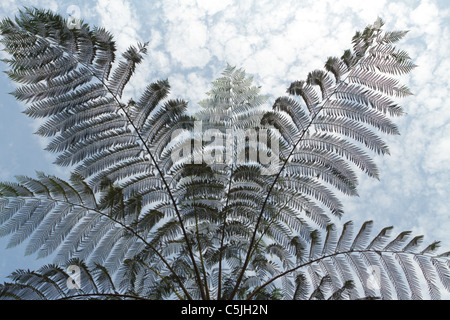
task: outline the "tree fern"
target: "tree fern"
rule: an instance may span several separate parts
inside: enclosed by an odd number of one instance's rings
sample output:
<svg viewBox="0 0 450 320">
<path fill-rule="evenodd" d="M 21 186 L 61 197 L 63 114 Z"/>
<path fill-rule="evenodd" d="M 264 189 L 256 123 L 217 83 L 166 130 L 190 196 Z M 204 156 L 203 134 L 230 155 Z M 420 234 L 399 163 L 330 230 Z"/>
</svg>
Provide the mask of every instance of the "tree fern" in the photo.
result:
<svg viewBox="0 0 450 320">
<path fill-rule="evenodd" d="M 122 101 L 128 83 L 146 54 L 146 44 L 131 46 L 118 61 L 113 37 L 105 30 L 80 23 L 80 28 L 69 28 L 62 16 L 36 9 L 23 9 L 15 21 L 5 18 L 0 25 L 5 51 L 10 54 L 8 76 L 19 85 L 12 95 L 29 105 L 25 113 L 32 118 L 44 119 L 36 134 L 50 139 L 47 150 L 57 154 L 56 164 L 73 170 L 69 182 L 40 172 L 36 178 L 18 176 L 17 182 L 0 184 L 0 236 L 10 236 L 9 246 L 14 247 L 28 240 L 26 253 L 46 257 L 55 253 L 55 263 L 36 271 L 16 271 L 0 289 L 0 297 L 6 299 L 316 299 L 349 299 L 372 298 L 395 299 L 426 298 L 425 287 L 432 299 L 441 299 L 441 289 L 449 290 L 448 255 L 437 254 L 438 242 L 420 249 L 421 237 L 409 239 L 409 231 L 391 238 L 391 228 L 385 228 L 373 239 L 371 234 L 372 222 L 366 222 L 355 235 L 352 222 L 344 224 L 339 232 L 333 221 L 345 214 L 338 193 L 357 196 L 357 169 L 376 179 L 379 173 L 371 154 L 390 154 L 380 134 L 400 134 L 391 117 L 403 115 L 403 109 L 394 101 L 411 93 L 396 77 L 413 71 L 414 66 L 408 54 L 394 47 L 406 32 L 384 32 L 381 19 L 355 35 L 352 50 L 348 50 L 339 58 L 329 58 L 323 70 L 316 70 L 288 87 L 287 96 L 278 98 L 268 107 L 269 99 L 243 70 L 228 65 L 199 105 L 203 108 L 193 116 L 187 114 L 188 102 L 170 98 L 169 80 L 158 80 L 148 85 L 139 98 Z M 74 289 L 72 273 L 74 269 L 82 284 Z"/>
</svg>

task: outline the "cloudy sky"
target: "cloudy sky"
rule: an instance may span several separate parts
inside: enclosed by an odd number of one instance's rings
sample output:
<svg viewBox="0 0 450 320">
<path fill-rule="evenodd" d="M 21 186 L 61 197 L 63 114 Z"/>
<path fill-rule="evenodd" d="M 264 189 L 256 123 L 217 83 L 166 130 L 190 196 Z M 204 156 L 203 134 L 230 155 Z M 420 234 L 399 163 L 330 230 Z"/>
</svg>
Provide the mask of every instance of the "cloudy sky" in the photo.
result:
<svg viewBox="0 0 450 320">
<path fill-rule="evenodd" d="M 104 27 L 113 33 L 121 51 L 138 42 L 150 42 L 150 50 L 145 62 L 141 65 L 126 94 L 131 97 L 138 97 L 147 84 L 155 80 L 168 78 L 172 87 L 172 98 L 181 98 L 189 101 L 193 111 L 209 87 L 210 82 L 217 78 L 228 63 L 245 69 L 272 99 L 284 95 L 286 89 L 292 81 L 305 79 L 309 71 L 322 67 L 328 56 L 339 56 L 350 46 L 352 35 L 380 17 L 386 21 L 386 29 L 411 30 L 406 39 L 399 46 L 408 51 L 419 67 L 405 80 L 415 95 L 402 101 L 408 115 L 396 120 L 403 136 L 386 138 L 391 148 L 391 156 L 376 158 L 381 174 L 381 181 L 373 181 L 362 176 L 358 199 L 345 199 L 345 214 L 343 221 L 354 220 L 358 225 L 368 220 L 374 220 L 378 229 L 393 225 L 397 231 L 411 230 L 426 237 L 427 241 L 441 240 L 446 248 L 450 248 L 450 225 L 448 201 L 450 197 L 450 107 L 447 102 L 450 95 L 450 44 L 449 40 L 450 8 L 448 0 L 405 0 L 401 1 L 319 0 L 161 0 L 139 1 L 120 0 L 76 1 L 42 0 L 27 1 L 8 0 L 0 2 L 0 18 L 14 15 L 20 7 L 29 6 L 51 9 L 63 15 L 76 14 L 90 24 Z M 52 165 L 53 156 L 42 150 L 45 142 L 33 134 L 38 125 L 20 112 L 25 108 L 8 95 L 14 88 L 3 73 L 0 77 L 0 181 L 12 181 L 18 173 L 33 176 L 36 170 L 65 177 L 68 173 Z M 6 240 L 0 240 L 0 281 L 17 268 L 35 268 L 47 262 L 23 257 L 23 248 L 5 250 Z"/>
</svg>

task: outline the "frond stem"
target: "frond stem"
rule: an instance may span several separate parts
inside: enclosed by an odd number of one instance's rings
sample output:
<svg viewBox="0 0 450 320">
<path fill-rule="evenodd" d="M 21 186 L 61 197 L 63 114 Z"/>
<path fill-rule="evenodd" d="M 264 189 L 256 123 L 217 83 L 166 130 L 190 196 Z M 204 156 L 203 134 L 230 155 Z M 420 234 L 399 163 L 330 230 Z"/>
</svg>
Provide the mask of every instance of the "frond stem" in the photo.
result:
<svg viewBox="0 0 450 320">
<path fill-rule="evenodd" d="M 139 300 L 150 301 L 151 299 L 146 298 L 138 296 L 122 294 L 114 293 L 116 294 L 96 293 L 94 294 L 82 294 L 67 296 L 63 298 L 57 299 L 57 301 L 71 300 L 75 299 L 86 298 L 94 298 L 98 297 L 109 298 L 115 298 Z"/>
<path fill-rule="evenodd" d="M 232 179 L 234 172 L 234 167 L 232 166 L 230 178 L 228 188 L 227 198 L 226 203 L 224 207 L 225 209 L 222 228 L 223 228 L 221 239 L 220 249 L 219 256 L 219 260 L 218 281 L 218 291 L 217 300 L 221 300 L 222 296 L 221 297 L 222 284 L 223 254 L 224 243 L 225 237 L 225 231 L 227 223 L 227 210 L 229 203 L 232 184 Z"/>
<path fill-rule="evenodd" d="M 209 292 L 207 275 L 206 271 L 205 266 L 200 239 L 199 230 L 199 221 L 197 212 L 196 207 L 195 191 L 192 185 L 193 202 L 196 227 L 196 235 L 197 239 L 199 256 L 203 274 L 204 278 L 204 282 L 206 295 L 207 300 L 210 300 L 210 294 Z M 191 182 L 193 185 L 193 179 L 191 176 Z"/>
</svg>

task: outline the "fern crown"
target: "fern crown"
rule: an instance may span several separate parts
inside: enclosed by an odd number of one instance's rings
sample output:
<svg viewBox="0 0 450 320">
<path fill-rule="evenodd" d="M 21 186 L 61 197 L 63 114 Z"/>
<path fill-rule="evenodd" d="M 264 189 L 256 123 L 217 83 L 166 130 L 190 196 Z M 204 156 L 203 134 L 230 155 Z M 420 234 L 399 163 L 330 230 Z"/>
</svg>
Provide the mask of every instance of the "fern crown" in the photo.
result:
<svg viewBox="0 0 450 320">
<path fill-rule="evenodd" d="M 171 88 L 168 80 L 159 80 L 148 85 L 140 97 L 126 102 L 121 100 L 127 85 L 147 53 L 147 44 L 132 46 L 119 57 L 112 35 L 102 28 L 92 28 L 80 20 L 75 28 L 56 13 L 36 9 L 23 9 L 14 20 L 5 19 L 0 23 L 1 41 L 10 57 L 4 62 L 10 67 L 6 74 L 20 86 L 12 93 L 16 99 L 27 104 L 26 116 L 44 120 L 36 134 L 50 139 L 47 150 L 57 155 L 56 164 L 73 170 L 69 182 L 40 172 L 33 178 L 19 175 L 16 182 L 0 184 L 0 236 L 10 236 L 9 248 L 28 241 L 25 254 L 47 257 L 55 253 L 55 263 L 36 271 L 20 270 L 11 275 L 11 283 L 0 284 L 0 299 L 79 299 L 83 298 L 136 299 L 350 299 L 367 298 L 400 299 L 441 298 L 441 291 L 450 289 L 448 254 L 437 254 L 439 243 L 421 248 L 422 237 L 412 237 L 410 232 L 393 235 L 391 226 L 373 236 L 371 220 L 355 230 L 353 223 L 339 224 L 345 210 L 338 195 L 357 196 L 358 170 L 377 180 L 379 173 L 372 156 L 390 154 L 382 135 L 400 134 L 393 118 L 403 115 L 403 109 L 395 100 L 412 94 L 397 78 L 411 72 L 415 66 L 408 54 L 394 46 L 408 33 L 401 31 L 385 32 L 381 18 L 354 36 L 352 48 L 339 57 L 330 57 L 322 70 L 311 71 L 304 80 L 292 82 L 284 96 L 271 101 L 242 69 L 228 66 L 211 86 L 195 115 L 188 115 L 186 100 L 170 99 Z M 79 286 L 68 285 L 73 267 L 81 278 Z"/>
</svg>

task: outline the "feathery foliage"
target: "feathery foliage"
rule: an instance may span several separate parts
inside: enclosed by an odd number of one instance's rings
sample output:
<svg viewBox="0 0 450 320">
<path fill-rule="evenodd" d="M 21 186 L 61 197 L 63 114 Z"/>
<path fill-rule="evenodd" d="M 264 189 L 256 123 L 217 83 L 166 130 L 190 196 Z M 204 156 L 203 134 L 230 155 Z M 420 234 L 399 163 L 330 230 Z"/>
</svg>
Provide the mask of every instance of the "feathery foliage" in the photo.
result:
<svg viewBox="0 0 450 320">
<path fill-rule="evenodd" d="M 17 182 L 0 184 L 0 236 L 10 236 L 9 248 L 28 241 L 25 253 L 46 257 L 55 253 L 56 262 L 37 271 L 22 270 L 10 275 L 11 282 L 0 285 L 0 299 L 357 299 L 365 298 L 402 299 L 440 298 L 442 290 L 450 290 L 448 254 L 437 254 L 439 242 L 420 249 L 422 237 L 410 238 L 409 231 L 392 238 L 392 228 L 385 228 L 373 239 L 371 234 L 372 222 L 366 222 L 355 235 L 352 222 L 344 224 L 339 233 L 334 221 L 343 217 L 344 209 L 338 194 L 357 196 L 357 169 L 376 179 L 379 172 L 370 154 L 390 154 L 381 134 L 400 134 L 392 118 L 403 114 L 403 109 L 395 101 L 412 93 L 397 78 L 412 71 L 415 66 L 406 52 L 397 50 L 394 44 L 405 36 L 406 32 L 384 32 L 381 19 L 355 35 L 352 48 L 339 57 L 329 57 L 324 69 L 310 72 L 304 80 L 292 82 L 285 97 L 280 97 L 268 108 L 269 97 L 262 94 L 243 70 L 228 66 L 200 104 L 203 109 L 193 116 L 187 114 L 187 101 L 170 99 L 170 85 L 167 79 L 150 83 L 140 98 L 123 103 L 122 98 L 129 82 L 146 53 L 147 44 L 132 46 L 117 60 L 114 38 L 105 30 L 80 23 L 80 28 L 69 28 L 67 21 L 57 14 L 36 9 L 23 9 L 14 20 L 5 19 L 0 23 L 1 39 L 10 58 L 5 61 L 10 68 L 7 75 L 19 85 L 12 95 L 29 105 L 25 113 L 31 117 L 45 120 L 36 133 L 50 139 L 47 150 L 58 155 L 56 164 L 73 170 L 69 182 L 40 172 L 36 178 L 18 176 Z M 74 287 L 72 270 L 81 284 Z"/>
</svg>

